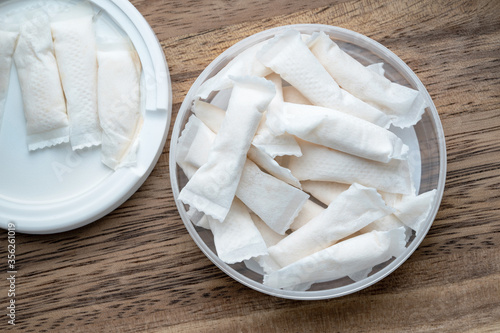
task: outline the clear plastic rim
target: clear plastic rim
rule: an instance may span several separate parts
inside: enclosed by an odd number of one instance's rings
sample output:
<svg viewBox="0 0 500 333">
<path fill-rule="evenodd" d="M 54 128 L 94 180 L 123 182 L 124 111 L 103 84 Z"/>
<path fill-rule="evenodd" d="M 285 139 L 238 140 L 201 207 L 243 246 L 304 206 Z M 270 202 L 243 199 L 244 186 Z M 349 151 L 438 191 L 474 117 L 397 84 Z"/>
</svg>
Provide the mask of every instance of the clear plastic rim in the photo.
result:
<svg viewBox="0 0 500 333">
<path fill-rule="evenodd" d="M 446 174 L 446 150 L 444 132 L 437 110 L 430 96 L 422 83 L 409 67 L 396 55 L 381 44 L 365 36 L 350 30 L 333 26 L 317 24 L 297 24 L 277 27 L 263 31 L 248 37 L 238 42 L 226 50 L 207 66 L 191 87 L 180 108 L 173 129 L 170 147 L 169 167 L 173 193 L 176 204 L 182 220 L 192 238 L 204 254 L 220 269 L 235 280 L 250 288 L 265 294 L 282 298 L 298 300 L 318 300 L 334 298 L 350 294 L 366 288 L 385 278 L 405 262 L 421 243 L 427 234 L 437 214 L 440 205 L 444 190 Z M 179 192 L 179 186 L 177 178 L 177 165 L 175 159 L 175 154 L 177 146 L 177 140 L 182 130 L 183 121 L 190 110 L 194 95 L 198 88 L 225 59 L 239 53 L 243 50 L 264 40 L 271 38 L 275 35 L 287 29 L 295 29 L 302 33 L 310 33 L 318 31 L 324 31 L 340 40 L 352 43 L 362 47 L 368 48 L 395 68 L 422 93 L 427 102 L 431 112 L 432 120 L 437 135 L 439 152 L 439 176 L 435 203 L 425 222 L 425 227 L 422 233 L 415 237 L 404 253 L 378 272 L 360 281 L 342 287 L 317 291 L 293 291 L 270 288 L 237 272 L 227 264 L 220 260 L 214 252 L 203 241 L 192 224 L 182 203 L 178 200 Z"/>
</svg>

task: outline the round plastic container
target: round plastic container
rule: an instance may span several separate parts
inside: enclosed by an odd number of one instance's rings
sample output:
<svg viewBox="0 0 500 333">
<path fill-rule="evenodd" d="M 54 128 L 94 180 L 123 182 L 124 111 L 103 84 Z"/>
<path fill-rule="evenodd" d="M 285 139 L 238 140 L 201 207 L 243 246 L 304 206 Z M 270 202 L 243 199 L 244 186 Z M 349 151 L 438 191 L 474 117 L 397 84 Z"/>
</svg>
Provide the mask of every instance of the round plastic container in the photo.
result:
<svg viewBox="0 0 500 333">
<path fill-rule="evenodd" d="M 260 292 L 279 297 L 300 300 L 313 300 L 333 298 L 353 293 L 369 286 L 384 278 L 396 269 L 412 254 L 422 241 L 431 226 L 439 207 L 444 189 L 446 169 L 446 158 L 444 134 L 437 111 L 426 89 L 417 77 L 405 63 L 385 47 L 370 38 L 346 29 L 326 25 L 302 24 L 279 27 L 264 31 L 251 36 L 230 47 L 212 62 L 199 76 L 189 91 L 179 111 L 173 130 L 170 151 L 170 163 L 171 179 L 174 197 L 183 222 L 195 242 L 210 260 L 227 274 L 239 282 Z M 258 43 L 271 38 L 287 29 L 294 29 L 305 34 L 322 31 L 328 35 L 345 51 L 365 65 L 383 62 L 386 77 L 393 81 L 419 90 L 423 95 L 428 105 L 422 118 L 414 127 L 404 131 L 395 130 L 414 152 L 410 162 L 416 188 L 420 194 L 437 188 L 436 200 L 426 220 L 424 229 L 418 236 L 412 235 L 403 254 L 375 267 L 367 278 L 356 282 L 347 277 L 332 281 L 313 284 L 308 291 L 293 291 L 271 288 L 262 284 L 263 276 L 243 263 L 228 265 L 217 257 L 212 233 L 208 230 L 194 226 L 186 212 L 187 206 L 178 200 L 179 192 L 188 181 L 175 160 L 178 139 L 190 115 L 194 95 L 202 83 L 213 76 L 237 55 L 246 49 Z M 209 96 L 208 103 L 218 98 L 216 94 Z"/>
<path fill-rule="evenodd" d="M 106 215 L 124 202 L 139 188 L 149 175 L 163 150 L 168 132 L 171 115 L 171 88 L 169 72 L 163 51 L 152 29 L 135 7 L 125 0 L 92 0 L 91 4 L 96 14 L 96 37 L 110 38 L 127 35 L 138 53 L 142 66 L 141 91 L 142 113 L 145 120 L 140 134 L 136 166 L 123 168 L 113 171 L 100 162 L 101 151 L 99 147 L 73 152 L 69 144 L 63 144 L 50 148 L 29 152 L 26 142 L 26 126 L 23 111 L 23 102 L 15 65 L 12 68 L 2 127 L 0 133 L 0 227 L 6 229 L 9 222 L 15 223 L 17 232 L 39 234 L 62 232 L 86 225 Z M 0 15 L 18 15 L 41 6 L 49 15 L 80 1 L 11 0 L 0 3 Z"/>
</svg>

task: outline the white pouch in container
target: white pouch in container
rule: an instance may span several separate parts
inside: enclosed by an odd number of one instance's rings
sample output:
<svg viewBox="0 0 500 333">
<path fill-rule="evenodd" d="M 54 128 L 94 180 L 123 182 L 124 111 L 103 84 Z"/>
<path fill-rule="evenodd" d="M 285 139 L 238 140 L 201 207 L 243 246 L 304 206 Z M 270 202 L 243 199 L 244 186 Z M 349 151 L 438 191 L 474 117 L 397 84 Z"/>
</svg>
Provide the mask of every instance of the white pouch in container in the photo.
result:
<svg viewBox="0 0 500 333">
<path fill-rule="evenodd" d="M 381 62 L 382 63 L 376 63 L 366 66 L 366 68 L 374 72 L 379 75 L 383 75 L 382 76 L 385 74 L 385 70 L 383 66 L 385 64 Z"/>
<path fill-rule="evenodd" d="M 280 76 L 274 72 L 266 78 L 275 84 L 276 94 L 264 115 L 265 122 L 261 123 L 253 140 L 252 144 L 273 158 L 277 156 L 290 155 L 299 156 L 301 155 L 300 148 L 292 135 L 284 132 L 283 119 L 282 120 L 283 100 L 282 81 Z"/>
<path fill-rule="evenodd" d="M 283 98 L 285 102 L 300 104 L 311 105 L 313 104 L 293 86 L 286 86 L 282 88 L 283 92 Z M 377 63 L 365 67 L 381 75 L 384 75 L 383 63 Z"/>
<path fill-rule="evenodd" d="M 232 87 L 233 83 L 230 77 L 233 76 L 237 77 L 240 76 L 256 76 L 263 77 L 273 72 L 268 68 L 267 68 L 258 61 L 255 56 L 265 42 L 261 42 L 244 51 L 233 59 L 219 72 L 214 76 L 205 81 L 199 88 L 196 94 L 197 97 L 205 99 L 214 91 L 218 91 Z"/>
<path fill-rule="evenodd" d="M 290 156 L 288 167 L 294 176 L 301 181 L 305 180 L 337 182 L 347 184 L 357 183 L 380 190 L 392 193 L 410 194 L 414 193 L 414 188 L 411 177 L 408 160 L 392 160 L 388 163 L 383 163 L 369 160 L 328 148 L 300 140 L 299 144 L 303 153 L 303 157 Z"/>
<path fill-rule="evenodd" d="M 226 263 L 231 264 L 267 254 L 267 246 L 261 234 L 255 225 L 246 207 L 236 198 L 232 204 L 230 209 L 224 221 L 222 222 L 207 216 L 210 228 L 214 236 L 214 241 L 218 257 Z"/>
<path fill-rule="evenodd" d="M 371 223 L 359 231 L 360 234 L 367 233 L 375 230 L 378 231 L 387 231 L 392 230 L 398 228 L 404 227 L 404 225 L 401 221 L 400 223 L 399 219 L 393 214 L 386 216 Z"/>
<path fill-rule="evenodd" d="M 98 65 L 98 86 L 97 91 L 99 120 L 102 131 L 102 147 L 101 160 L 108 167 L 115 170 L 120 167 L 135 165 L 137 160 L 138 136 L 143 124 L 143 117 L 141 113 L 141 91 L 140 87 L 141 69 L 141 63 L 135 50 L 129 40 L 124 40 L 120 43 L 99 44 L 97 53 Z"/>
<path fill-rule="evenodd" d="M 253 141 L 253 145 L 267 154 L 272 158 L 279 156 L 287 156 L 291 155 L 296 156 L 301 156 L 300 148 L 297 143 L 294 137 L 288 133 L 284 133 L 280 135 L 277 135 L 274 133 L 267 127 L 263 127 L 256 135 Z"/>
<path fill-rule="evenodd" d="M 197 100 L 193 104 L 192 109 L 193 113 L 211 130 L 215 133 L 218 132 L 226 114 L 224 110 L 216 106 L 209 103 Z"/>
<path fill-rule="evenodd" d="M 248 149 L 248 158 L 275 177 L 299 188 L 300 188 L 300 182 L 291 174 L 290 170 L 280 166 L 272 157 L 253 145 Z M 192 110 L 199 119 L 216 134 L 218 132 L 223 121 L 226 113 L 225 111 L 211 104 L 198 100 L 193 103 Z M 300 148 L 297 144 L 298 152 L 300 152 Z"/>
<path fill-rule="evenodd" d="M 55 58 L 49 18 L 43 10 L 36 10 L 28 14 L 21 24 L 19 37 L 14 57 L 23 97 L 24 111 L 27 123 L 27 137 L 28 147 L 30 151 L 56 145 L 69 141 L 69 128 L 65 100 L 61 84 L 59 72 Z"/>
<path fill-rule="evenodd" d="M 287 86 L 282 88 L 283 92 L 283 96 L 284 102 L 300 104 L 311 105 L 313 104 L 293 86 L 292 86 Z"/>
<path fill-rule="evenodd" d="M 433 204 L 436 199 L 436 191 L 435 189 L 416 196 L 413 195 L 403 196 L 401 201 L 395 203 L 394 208 L 397 210 L 394 214 L 399 220 L 412 229 L 415 230 L 417 235 L 421 234 L 423 224 L 429 214 Z"/>
<path fill-rule="evenodd" d="M 181 135 L 178 140 L 178 149 L 176 155 L 176 160 L 189 180 L 194 174 L 208 159 L 208 154 L 215 139 L 216 135 L 198 118 L 194 115 L 191 115 Z"/>
<path fill-rule="evenodd" d="M 276 244 L 283 239 L 287 235 L 282 235 L 277 233 L 273 230 L 259 217 L 255 214 L 251 213 L 251 217 L 257 228 L 261 234 L 268 248 Z"/>
<path fill-rule="evenodd" d="M 276 178 L 261 171 L 256 164 L 247 159 L 236 193 L 237 197 L 249 208 L 256 214 L 274 231 L 279 234 L 284 235 L 309 197 L 306 193 Z"/>
<path fill-rule="evenodd" d="M 180 193 L 179 200 L 220 221 L 224 221 L 235 195 L 251 142 L 264 112 L 275 93 L 274 85 L 265 79 L 257 77 L 240 77 L 234 79 L 234 85 L 226 114 L 208 156 L 208 160 L 192 177 Z"/>
<path fill-rule="evenodd" d="M 5 104 L 6 101 L 11 69 L 12 65 L 12 58 L 16 45 L 19 33 L 17 32 L 2 30 L 3 26 L 0 30 L 0 130 L 1 130 Z"/>
<path fill-rule="evenodd" d="M 262 236 L 268 248 L 276 244 L 286 236 L 278 234 L 274 231 L 266 224 L 255 214 L 251 214 L 251 217 Z M 267 254 L 256 257 L 252 259 L 259 264 L 264 273 L 268 274 L 281 268 L 268 254 Z M 249 264 L 245 261 L 245 265 Z"/>
<path fill-rule="evenodd" d="M 350 93 L 366 102 L 373 104 L 388 115 L 395 126 L 402 127 L 408 127 L 413 125 L 419 121 L 423 113 L 426 106 L 422 95 L 416 90 L 398 84 L 390 81 L 381 74 L 364 66 L 345 52 L 323 32 L 313 34 L 308 44 L 311 51 L 339 85 Z"/>
<path fill-rule="evenodd" d="M 51 20 L 51 27 L 56 58 L 67 103 L 67 109 L 70 127 L 70 140 L 73 150 L 94 146 L 101 144 L 101 134 L 97 109 L 97 53 L 93 20 L 94 12 L 89 3 L 83 3 L 73 7 L 68 11 L 58 15 Z"/>
<path fill-rule="evenodd" d="M 288 184 L 263 172 L 251 161 L 247 159 L 245 163 L 237 189 L 236 196 L 244 202 L 246 206 L 263 219 L 276 232 L 283 234 L 295 217 L 307 198 L 307 194 Z M 177 151 L 176 160 L 189 180 L 201 166 L 207 162 L 209 152 L 216 136 L 200 119 L 192 115 L 186 125 L 178 141 L 179 147 Z M 189 211 L 195 211 L 192 206 Z"/>
<path fill-rule="evenodd" d="M 322 202 L 323 204 L 328 205 L 340 194 L 348 189 L 350 185 L 335 182 L 319 181 L 301 181 L 302 189 L 306 192 L 310 194 L 315 198 Z"/>
<path fill-rule="evenodd" d="M 195 209 L 191 207 L 190 207 L 188 211 L 187 210 L 187 215 L 194 225 L 205 229 L 210 230 L 210 226 L 208 218 L 205 214 L 199 212 Z"/>
<path fill-rule="evenodd" d="M 266 66 L 281 75 L 282 79 L 288 82 L 293 86 L 311 102 L 315 105 L 336 109 L 342 112 L 348 113 L 383 127 L 388 127 L 389 123 L 389 119 L 383 112 L 355 97 L 339 87 L 335 81 L 310 51 L 298 32 L 293 30 L 289 30 L 276 36 L 267 43 L 257 54 L 257 58 Z"/>
<path fill-rule="evenodd" d="M 346 240 L 306 257 L 268 275 L 264 276 L 264 285 L 276 288 L 290 289 L 301 284 L 310 283 L 304 290 L 308 289 L 312 283 L 333 280 L 369 269 L 392 258 L 398 256 L 404 251 L 406 243 L 405 240 L 406 236 L 404 227 L 387 231 L 375 231 Z"/>
<path fill-rule="evenodd" d="M 338 196 L 327 208 L 314 218 L 303 226 L 289 235 L 277 244 L 269 249 L 269 253 L 272 258 L 283 267 L 334 244 L 338 241 L 356 232 L 376 220 L 392 213 L 392 209 L 386 206 L 380 195 L 372 188 L 368 188 L 358 184 L 353 184 L 349 189 Z"/>
<path fill-rule="evenodd" d="M 392 159 L 406 159 L 407 157 L 409 148 L 393 133 L 379 126 L 354 116 L 332 109 L 322 107 L 290 103 L 283 103 L 283 116 L 284 126 L 287 132 L 296 136 L 304 140 L 371 160 L 387 163 Z"/>
<path fill-rule="evenodd" d="M 253 146 L 261 151 L 266 153 L 271 159 L 276 156 L 280 155 L 292 155 L 299 156 L 301 155 L 300 148 L 294 138 L 290 134 L 277 135 L 269 129 L 263 116 L 263 119 L 260 123 L 252 142 Z M 193 113 L 207 125 L 210 129 L 216 133 L 218 132 L 226 113 L 224 110 L 216 106 L 200 100 L 196 100 L 193 104 L 192 109 Z M 265 116 L 269 116 L 269 106 Z M 273 102 L 276 98 L 276 95 L 273 99 Z"/>
<path fill-rule="evenodd" d="M 273 176 L 285 182 L 298 188 L 302 188 L 298 179 L 293 176 L 290 170 L 286 168 L 279 165 L 278 162 L 264 152 L 257 148 L 253 146 L 251 146 L 248 152 L 248 158 L 254 162 L 260 167 L 266 171 Z"/>
<path fill-rule="evenodd" d="M 290 229 L 294 231 L 300 228 L 306 224 L 324 211 L 325 209 L 311 200 L 309 198 L 302 207 L 299 213 L 290 226 Z"/>
</svg>

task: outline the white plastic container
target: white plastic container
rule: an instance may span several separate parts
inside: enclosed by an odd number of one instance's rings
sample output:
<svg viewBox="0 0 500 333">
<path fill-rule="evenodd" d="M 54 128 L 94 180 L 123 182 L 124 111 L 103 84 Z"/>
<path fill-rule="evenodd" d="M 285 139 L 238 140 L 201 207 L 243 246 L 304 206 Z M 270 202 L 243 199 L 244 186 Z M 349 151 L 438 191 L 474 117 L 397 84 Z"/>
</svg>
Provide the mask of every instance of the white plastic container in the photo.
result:
<svg viewBox="0 0 500 333">
<path fill-rule="evenodd" d="M 427 91 L 418 78 L 404 62 L 382 45 L 367 37 L 349 30 L 326 25 L 302 24 L 275 28 L 258 33 L 239 42 L 228 49 L 213 61 L 199 76 L 189 91 L 179 111 L 173 130 L 170 151 L 170 173 L 174 197 L 181 217 L 192 238 L 209 259 L 231 277 L 243 284 L 258 291 L 271 295 L 286 298 L 304 300 L 313 300 L 337 297 L 352 293 L 370 286 L 388 275 L 401 265 L 415 250 L 420 244 L 430 228 L 439 208 L 444 189 L 446 169 L 446 155 L 443 129 L 436 109 Z M 437 188 L 437 198 L 426 221 L 422 232 L 417 236 L 413 235 L 404 253 L 399 257 L 375 267 L 368 277 L 358 282 L 345 278 L 327 282 L 314 284 L 309 291 L 291 291 L 272 288 L 262 285 L 262 275 L 249 268 L 243 263 L 228 265 L 217 257 L 211 231 L 193 225 L 186 212 L 187 206 L 178 200 L 179 192 L 188 181 L 175 160 L 178 139 L 190 115 L 194 95 L 202 83 L 214 75 L 239 53 L 258 43 L 271 38 L 287 29 L 294 29 L 306 34 L 322 31 L 328 35 L 345 51 L 365 65 L 383 62 L 386 75 L 390 80 L 419 90 L 423 94 L 428 106 L 420 122 L 412 128 L 405 130 L 393 129 L 410 147 L 414 154 L 409 158 L 418 193 L 423 193 Z M 221 104 L 221 93 L 210 96 L 208 102 Z"/>
<path fill-rule="evenodd" d="M 88 224 L 106 215 L 124 202 L 139 188 L 149 175 L 163 150 L 170 124 L 172 103 L 170 78 L 167 65 L 163 51 L 153 31 L 146 21 L 130 2 L 123 0 L 92 0 L 91 3 L 96 13 L 100 12 L 96 27 L 96 33 L 104 36 L 125 33 L 131 40 L 139 55 L 143 70 L 141 86 L 144 124 L 140 134 L 137 166 L 113 171 L 100 162 L 100 149 L 96 148 L 73 152 L 69 144 L 65 144 L 29 153 L 26 143 L 26 128 L 22 103 L 22 98 L 15 66 L 12 67 L 11 77 L 2 128 L 0 130 L 0 227 L 5 229 L 10 221 L 16 223 L 16 231 L 23 233 L 45 234 L 66 231 Z M 0 19 L 13 13 L 27 11 L 36 6 L 40 6 L 50 13 L 79 1 L 59 1 L 11 0 L 0 3 Z"/>
</svg>

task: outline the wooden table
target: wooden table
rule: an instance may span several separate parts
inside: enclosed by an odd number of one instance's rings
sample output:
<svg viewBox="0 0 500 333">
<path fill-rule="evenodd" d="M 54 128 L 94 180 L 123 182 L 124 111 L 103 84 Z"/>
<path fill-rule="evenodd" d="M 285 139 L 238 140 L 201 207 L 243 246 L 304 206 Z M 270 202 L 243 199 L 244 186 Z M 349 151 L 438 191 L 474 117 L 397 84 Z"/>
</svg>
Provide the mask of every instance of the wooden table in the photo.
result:
<svg viewBox="0 0 500 333">
<path fill-rule="evenodd" d="M 413 69 L 427 88 L 440 114 L 447 140 L 448 164 L 447 182 L 442 205 L 430 232 L 416 252 L 395 272 L 380 282 L 355 294 L 336 299 L 310 302 L 292 301 L 268 296 L 247 288 L 228 277 L 206 258 L 188 235 L 174 204 L 168 170 L 169 140 L 152 174 L 132 198 L 111 214 L 88 226 L 65 233 L 45 236 L 17 235 L 18 274 L 17 279 L 17 326 L 8 328 L 6 316 L 2 313 L 0 331 L 39 332 L 198 332 L 210 331 L 273 332 L 500 332 L 500 1 L 409 0 L 403 1 L 348 0 L 342 1 L 253 1 L 133 0 L 132 2 L 151 24 L 163 46 L 171 74 L 173 94 L 172 125 L 183 98 L 198 75 L 218 54 L 241 39 L 268 28 L 293 23 L 319 23 L 340 26 L 366 35 L 387 46 Z M 2 258 L 6 257 L 6 236 L 1 238 Z M 3 312 L 6 294 L 4 281 L 1 294 Z M 1 272 L 6 271 L 3 258 Z"/>
</svg>

